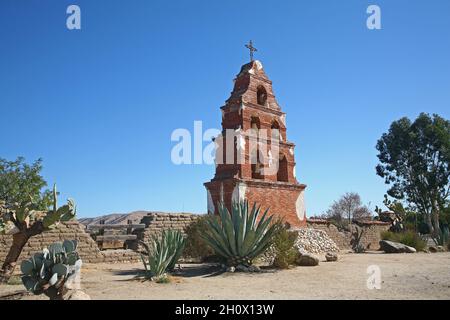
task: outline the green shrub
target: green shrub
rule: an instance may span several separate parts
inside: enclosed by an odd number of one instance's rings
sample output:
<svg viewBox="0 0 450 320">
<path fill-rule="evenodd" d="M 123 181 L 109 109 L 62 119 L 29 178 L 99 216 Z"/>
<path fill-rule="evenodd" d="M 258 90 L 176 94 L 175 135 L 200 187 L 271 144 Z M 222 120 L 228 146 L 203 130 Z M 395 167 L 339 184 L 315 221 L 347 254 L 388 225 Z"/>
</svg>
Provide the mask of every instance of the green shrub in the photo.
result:
<svg viewBox="0 0 450 320">
<path fill-rule="evenodd" d="M 289 231 L 285 228 L 283 224 L 277 223 L 276 230 L 272 242 L 273 249 L 275 255 L 273 263 L 274 267 L 282 269 L 288 269 L 291 265 L 295 264 L 296 259 L 299 254 L 298 250 L 294 246 L 299 233 L 294 231 Z"/>
<path fill-rule="evenodd" d="M 12 276 L 12 278 L 11 276 L 6 284 L 9 285 L 21 285 L 22 283 L 21 277 L 19 276 Z"/>
<path fill-rule="evenodd" d="M 186 243 L 185 248 L 183 254 L 186 257 L 198 259 L 203 262 L 208 261 L 214 260 L 214 251 L 203 238 L 202 235 L 208 227 L 207 220 L 214 219 L 214 216 L 210 215 L 206 215 L 198 218 L 193 222 L 185 229 L 186 237 Z"/>
<path fill-rule="evenodd" d="M 254 259 L 264 253 L 271 244 L 272 238 L 274 234 L 276 226 L 271 224 L 272 216 L 268 217 L 268 209 L 260 218 L 260 208 L 254 204 L 251 212 L 248 207 L 248 201 L 243 202 L 233 202 L 231 215 L 223 203 L 219 203 L 219 218 L 207 220 L 207 227 L 203 235 L 208 244 L 213 248 L 217 255 L 223 258 L 228 266 L 243 266 L 247 267 L 252 265 Z"/>
<path fill-rule="evenodd" d="M 146 250 L 146 254 L 141 254 L 142 261 L 144 265 L 146 277 L 159 283 L 165 283 L 167 277 L 166 273 L 173 270 L 177 261 L 181 255 L 184 247 L 185 241 L 180 231 L 165 230 L 160 238 L 154 237 L 152 242 L 149 245 L 143 244 Z"/>
<path fill-rule="evenodd" d="M 390 231 L 386 231 L 381 233 L 381 237 L 384 241 L 385 240 L 402 243 L 411 247 L 414 247 L 417 251 L 421 251 L 425 249 L 427 245 L 426 241 L 421 238 L 418 234 L 412 231 L 408 231 L 396 233 Z"/>
</svg>

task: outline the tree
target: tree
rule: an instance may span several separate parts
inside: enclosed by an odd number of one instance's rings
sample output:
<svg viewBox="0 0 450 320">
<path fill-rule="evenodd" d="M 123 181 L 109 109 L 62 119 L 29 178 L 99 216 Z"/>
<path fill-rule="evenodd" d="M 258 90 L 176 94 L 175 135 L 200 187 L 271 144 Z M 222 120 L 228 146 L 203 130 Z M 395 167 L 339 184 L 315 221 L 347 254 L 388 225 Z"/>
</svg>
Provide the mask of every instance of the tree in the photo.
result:
<svg viewBox="0 0 450 320">
<path fill-rule="evenodd" d="M 16 204 L 26 204 L 32 201 L 34 210 L 44 210 L 48 208 L 51 203 L 51 191 L 47 189 L 43 189 L 47 186 L 47 183 L 40 174 L 42 170 L 42 159 L 38 159 L 34 163 L 30 165 L 26 163 L 24 157 L 19 157 L 14 161 L 10 161 L 0 158 L 0 200 L 3 200 L 6 204 L 6 206 L 12 206 Z"/>
<path fill-rule="evenodd" d="M 41 233 L 51 228 L 61 221 L 67 221 L 74 218 L 76 211 L 75 203 L 70 198 L 67 204 L 59 208 L 57 205 L 57 195 L 56 186 L 54 186 L 52 195 L 40 190 L 47 184 L 39 174 L 42 168 L 41 160 L 39 160 L 31 166 L 25 164 L 23 158 L 19 158 L 15 162 L 0 161 L 0 196 L 3 197 L 0 201 L 0 234 L 12 235 L 13 241 L 11 246 L 0 270 L 0 282 L 7 282 L 13 273 L 15 266 L 23 248 L 31 237 Z M 47 204 L 49 198 L 53 203 L 53 207 L 49 211 Z M 36 210 L 41 208 L 46 209 L 45 211 Z"/>
<path fill-rule="evenodd" d="M 345 193 L 339 200 L 334 202 L 329 209 L 326 214 L 327 218 L 334 220 L 339 223 L 341 223 L 346 219 L 350 224 L 353 219 L 358 220 L 362 220 L 370 218 L 371 214 L 369 209 L 367 206 L 363 206 L 360 196 L 356 193 L 351 192 L 349 193 Z"/>
<path fill-rule="evenodd" d="M 439 213 L 448 203 L 450 188 L 449 180 L 450 174 L 449 166 L 450 154 L 450 122 L 437 115 L 431 117 L 423 112 L 413 123 L 406 117 L 392 123 L 388 132 L 383 134 L 377 143 L 376 147 L 379 152 L 378 157 L 380 163 L 376 166 L 376 171 L 379 176 L 385 179 L 385 183 L 389 185 L 388 195 L 395 199 L 406 202 L 416 210 L 424 215 L 429 229 L 433 235 L 437 235 L 440 229 L 439 222 Z"/>
</svg>

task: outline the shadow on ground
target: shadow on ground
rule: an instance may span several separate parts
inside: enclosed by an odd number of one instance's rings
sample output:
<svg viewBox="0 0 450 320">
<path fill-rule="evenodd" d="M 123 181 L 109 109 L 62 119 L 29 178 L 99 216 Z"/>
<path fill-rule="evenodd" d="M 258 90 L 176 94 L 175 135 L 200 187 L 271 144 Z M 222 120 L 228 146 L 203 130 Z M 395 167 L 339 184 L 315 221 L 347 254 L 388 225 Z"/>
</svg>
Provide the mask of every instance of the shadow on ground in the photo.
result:
<svg viewBox="0 0 450 320">
<path fill-rule="evenodd" d="M 173 276 L 189 278 L 196 277 L 212 277 L 220 275 L 224 273 L 223 269 L 217 264 L 207 263 L 209 264 L 199 264 L 185 265 L 180 269 L 176 269 L 172 274 Z M 117 280 L 120 281 L 141 280 L 145 280 L 145 271 L 138 269 L 129 269 L 127 270 L 115 270 L 111 272 L 115 275 L 122 276 L 135 276 L 131 279 Z"/>
</svg>

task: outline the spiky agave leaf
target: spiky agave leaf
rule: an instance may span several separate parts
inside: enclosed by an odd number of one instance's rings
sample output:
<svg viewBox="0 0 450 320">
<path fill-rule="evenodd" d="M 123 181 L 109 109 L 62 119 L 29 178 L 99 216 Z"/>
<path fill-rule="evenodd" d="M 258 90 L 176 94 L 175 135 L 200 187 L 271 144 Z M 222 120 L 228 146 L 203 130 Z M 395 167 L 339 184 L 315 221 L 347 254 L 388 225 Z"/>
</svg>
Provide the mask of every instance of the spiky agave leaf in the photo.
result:
<svg viewBox="0 0 450 320">
<path fill-rule="evenodd" d="M 170 272 L 174 269 L 176 264 L 180 257 L 185 246 L 185 239 L 182 234 L 179 230 L 172 230 L 170 229 L 164 232 L 166 233 L 162 236 L 166 238 L 166 239 L 168 247 L 169 247 L 169 251 L 174 253 L 174 254 L 167 268 Z"/>
<path fill-rule="evenodd" d="M 241 263 L 250 264 L 252 260 L 265 251 L 269 246 L 275 230 L 275 226 L 271 225 L 272 217 L 267 217 L 268 211 L 267 209 L 258 221 L 260 210 L 261 209 L 254 204 L 249 215 L 248 201 L 241 202 L 232 204 L 232 213 L 230 213 L 223 203 L 219 203 L 219 213 L 220 221 L 215 220 L 207 222 L 208 230 L 203 236 L 205 240 L 215 251 L 220 256 L 226 259 L 230 265 L 234 266 Z"/>
<path fill-rule="evenodd" d="M 168 271 L 171 264 L 175 265 L 176 261 L 178 260 L 177 255 L 182 255 L 179 251 L 180 239 L 176 233 L 169 232 L 163 232 L 162 237 L 158 238 L 154 236 L 150 244 L 146 247 L 147 251 L 146 255 L 140 255 L 147 273 L 151 278 L 157 278 L 163 275 Z"/>
</svg>

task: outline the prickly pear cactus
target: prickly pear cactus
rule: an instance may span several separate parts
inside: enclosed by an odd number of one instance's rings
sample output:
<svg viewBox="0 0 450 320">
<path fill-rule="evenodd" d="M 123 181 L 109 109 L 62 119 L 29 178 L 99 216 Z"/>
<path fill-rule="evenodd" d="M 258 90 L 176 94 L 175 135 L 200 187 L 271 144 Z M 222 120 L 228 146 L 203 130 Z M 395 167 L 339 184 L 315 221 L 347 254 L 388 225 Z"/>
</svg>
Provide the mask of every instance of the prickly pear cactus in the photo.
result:
<svg viewBox="0 0 450 320">
<path fill-rule="evenodd" d="M 0 234 L 7 234 L 11 235 L 23 231 L 31 229 L 36 222 L 39 222 L 42 227 L 39 233 L 46 229 L 50 229 L 57 225 L 60 222 L 68 221 L 75 218 L 76 214 L 76 207 L 75 203 L 72 199 L 68 199 L 67 204 L 64 205 L 58 208 L 57 203 L 57 197 L 58 193 L 56 189 L 56 185 L 54 185 L 53 192 L 53 205 L 51 209 L 47 211 L 39 211 L 28 209 L 33 206 L 33 202 L 19 204 L 17 203 L 6 206 L 5 202 L 0 200 Z"/>
<path fill-rule="evenodd" d="M 27 290 L 37 295 L 44 293 L 52 299 L 61 299 L 65 291 L 65 284 L 79 281 L 79 278 L 82 262 L 77 252 L 77 240 L 66 240 L 63 242 L 57 242 L 44 249 L 41 253 L 37 253 L 29 259 L 22 262 L 21 266 L 21 270 L 23 274 L 22 281 Z"/>
</svg>

